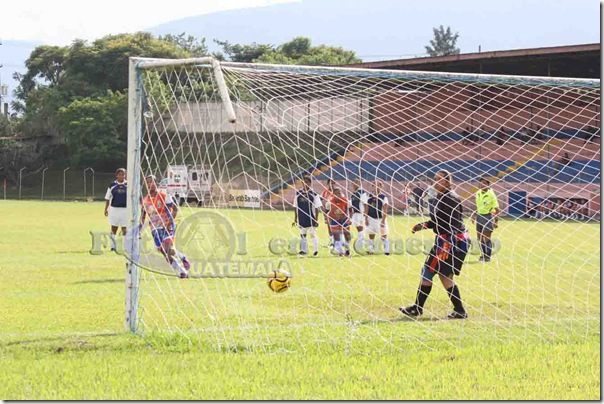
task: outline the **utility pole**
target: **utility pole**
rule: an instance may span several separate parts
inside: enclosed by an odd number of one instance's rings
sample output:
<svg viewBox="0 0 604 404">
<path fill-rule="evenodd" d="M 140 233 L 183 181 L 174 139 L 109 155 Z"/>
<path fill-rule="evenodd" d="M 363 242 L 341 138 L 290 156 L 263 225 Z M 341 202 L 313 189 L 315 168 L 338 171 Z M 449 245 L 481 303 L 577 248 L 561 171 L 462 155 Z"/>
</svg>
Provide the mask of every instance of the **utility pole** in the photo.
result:
<svg viewBox="0 0 604 404">
<path fill-rule="evenodd" d="M 2 80 L 1 73 L 0 71 L 0 115 L 3 111 L 6 117 L 8 115 L 8 111 L 5 107 L 5 109 L 6 110 L 2 111 L 3 105 L 3 99 L 7 94 L 7 86 L 2 84 Z M 3 66 L 2 62 L 0 63 L 0 70 Z M 2 41 L 0 38 L 0 46 L 2 45 Z"/>
</svg>

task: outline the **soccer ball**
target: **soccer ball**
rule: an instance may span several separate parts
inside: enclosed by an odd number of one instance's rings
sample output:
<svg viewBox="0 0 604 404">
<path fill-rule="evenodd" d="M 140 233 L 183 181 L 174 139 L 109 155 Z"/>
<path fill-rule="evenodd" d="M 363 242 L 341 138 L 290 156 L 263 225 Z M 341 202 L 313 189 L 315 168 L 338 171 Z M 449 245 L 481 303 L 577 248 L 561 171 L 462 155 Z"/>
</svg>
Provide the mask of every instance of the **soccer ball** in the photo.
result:
<svg viewBox="0 0 604 404">
<path fill-rule="evenodd" d="M 280 293 L 286 291 L 290 288 L 291 282 L 291 277 L 289 273 L 283 270 L 279 269 L 271 272 L 268 282 L 268 285 L 270 289 L 277 293 Z"/>
</svg>

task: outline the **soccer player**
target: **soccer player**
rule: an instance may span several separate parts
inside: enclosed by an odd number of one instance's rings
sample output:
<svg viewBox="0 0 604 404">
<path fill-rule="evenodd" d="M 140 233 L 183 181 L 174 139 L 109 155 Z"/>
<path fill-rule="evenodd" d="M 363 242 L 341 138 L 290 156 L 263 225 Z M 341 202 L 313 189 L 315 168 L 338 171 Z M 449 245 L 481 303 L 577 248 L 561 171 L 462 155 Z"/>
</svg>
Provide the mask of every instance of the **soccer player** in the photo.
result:
<svg viewBox="0 0 604 404">
<path fill-rule="evenodd" d="M 105 197 L 106 202 L 104 210 L 105 217 L 108 217 L 108 221 L 111 228 L 110 240 L 111 242 L 111 251 L 116 251 L 116 240 L 115 238 L 118 228 L 121 227 L 122 235 L 126 236 L 127 216 L 127 212 L 126 208 L 127 196 L 126 170 L 123 168 L 118 168 L 116 171 L 116 179 L 108 187 Z"/>
<path fill-rule="evenodd" d="M 430 213 L 430 221 L 416 224 L 412 229 L 412 233 L 427 229 L 432 229 L 436 235 L 435 242 L 422 268 L 421 281 L 417 293 L 415 304 L 408 307 L 398 309 L 406 316 L 415 317 L 422 314 L 424 305 L 431 291 L 434 275 L 438 274 L 441 281 L 449 296 L 454 308 L 453 312 L 446 319 L 464 319 L 468 317 L 462 302 L 459 290 L 453 279 L 454 275 L 459 275 L 469 246 L 468 241 L 469 235 L 465 227 L 463 220 L 462 200 L 451 191 L 452 187 L 452 176 L 447 170 L 441 170 L 436 173 L 434 186 L 438 193 L 433 209 Z"/>
<path fill-rule="evenodd" d="M 433 207 L 435 202 L 438 194 L 436 190 L 433 186 L 428 186 L 424 194 L 422 199 L 424 198 L 426 199 L 426 203 L 429 211 L 434 208 Z"/>
<path fill-rule="evenodd" d="M 499 208 L 498 200 L 494 192 L 490 187 L 490 180 L 484 176 L 479 179 L 479 185 L 480 189 L 476 192 L 476 211 L 472 213 L 471 219 L 473 224 L 475 223 L 482 254 L 478 261 L 489 262 L 491 258 L 492 248 L 492 244 L 491 239 L 492 233 L 497 227 Z"/>
<path fill-rule="evenodd" d="M 327 202 L 333 195 L 333 188 L 335 184 L 335 181 L 329 178 L 326 182 L 326 187 L 323 191 L 321 195 L 321 199 L 322 203 Z M 324 220 L 327 226 L 328 231 L 330 239 L 329 246 L 333 246 L 334 242 L 334 238 L 331 232 L 331 228 L 329 225 L 329 220 L 328 216 L 326 212 L 324 212 Z"/>
<path fill-rule="evenodd" d="M 401 202 L 402 202 L 401 207 L 401 212 L 402 212 L 404 216 L 409 216 L 408 210 L 409 204 L 409 198 L 406 187 L 402 189 Z"/>
<path fill-rule="evenodd" d="M 367 234 L 369 235 L 367 254 L 371 255 L 374 254 L 375 236 L 379 235 L 384 245 L 384 253 L 389 256 L 390 252 L 388 234 L 388 228 L 386 219 L 388 210 L 388 198 L 382 192 L 383 182 L 377 179 L 374 186 L 374 192 L 368 195 L 367 203 L 365 207 L 366 223 Z"/>
<path fill-rule="evenodd" d="M 173 243 L 175 228 L 174 220 L 178 212 L 178 204 L 174 203 L 170 195 L 158 190 L 155 177 L 150 175 L 145 178 L 148 193 L 142 200 L 142 211 L 140 228 L 141 230 L 148 215 L 149 223 L 154 241 L 157 248 L 164 256 L 173 269 L 179 272 L 180 278 L 187 278 L 190 264 L 186 256 L 175 249 Z"/>
<path fill-rule="evenodd" d="M 351 236 L 349 228 L 350 226 L 350 218 L 349 214 L 351 210 L 351 206 L 347 198 L 342 195 L 341 189 L 336 185 L 333 189 L 333 195 L 326 204 L 325 208 L 328 214 L 329 220 L 329 225 L 331 228 L 331 232 L 334 238 L 334 250 L 341 256 L 350 257 L 350 244 Z"/>
<path fill-rule="evenodd" d="M 318 240 L 316 232 L 318 225 L 318 218 L 319 212 L 322 208 L 321 200 L 318 194 L 311 189 L 312 182 L 310 177 L 303 178 L 303 188 L 295 193 L 294 206 L 295 217 L 292 226 L 298 226 L 300 230 L 301 240 L 301 248 L 300 255 L 307 255 L 307 235 L 311 234 L 314 251 L 312 256 L 318 256 Z"/>
<path fill-rule="evenodd" d="M 354 190 L 350 197 L 351 212 L 351 224 L 358 230 L 358 244 L 362 249 L 364 242 L 364 226 L 366 221 L 365 218 L 365 205 L 367 204 L 368 196 L 362 188 L 361 179 L 356 179 L 352 182 Z"/>
</svg>

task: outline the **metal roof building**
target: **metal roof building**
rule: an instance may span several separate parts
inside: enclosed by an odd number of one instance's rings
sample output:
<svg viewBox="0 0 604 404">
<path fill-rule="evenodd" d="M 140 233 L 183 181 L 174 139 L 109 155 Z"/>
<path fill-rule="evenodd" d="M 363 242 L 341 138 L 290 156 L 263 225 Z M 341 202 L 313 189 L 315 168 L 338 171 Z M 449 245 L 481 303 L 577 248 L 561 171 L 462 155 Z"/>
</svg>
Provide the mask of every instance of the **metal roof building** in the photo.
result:
<svg viewBox="0 0 604 404">
<path fill-rule="evenodd" d="M 600 79 L 600 43 L 524 49 L 470 53 L 437 57 L 428 57 L 370 62 L 349 65 L 345 67 L 354 67 L 374 69 L 385 69 L 471 73 L 563 77 L 588 78 Z"/>
</svg>

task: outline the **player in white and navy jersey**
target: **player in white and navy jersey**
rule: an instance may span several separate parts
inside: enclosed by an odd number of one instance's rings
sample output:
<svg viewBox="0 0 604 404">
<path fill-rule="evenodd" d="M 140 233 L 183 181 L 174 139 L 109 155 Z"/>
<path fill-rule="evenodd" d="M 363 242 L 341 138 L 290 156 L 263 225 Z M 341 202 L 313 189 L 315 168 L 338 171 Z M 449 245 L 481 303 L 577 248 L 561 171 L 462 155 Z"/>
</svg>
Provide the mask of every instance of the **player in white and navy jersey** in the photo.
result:
<svg viewBox="0 0 604 404">
<path fill-rule="evenodd" d="M 367 193 L 362 188 L 361 181 L 359 178 L 352 181 L 353 187 L 353 192 L 350 196 L 349 200 L 351 209 L 351 224 L 358 230 L 358 246 L 362 248 L 364 241 L 365 213 L 365 209 L 368 199 Z"/>
<path fill-rule="evenodd" d="M 111 227 L 110 241 L 111 239 L 111 250 L 116 251 L 116 242 L 115 238 L 118 228 L 121 227 L 122 235 L 126 235 L 127 217 L 127 184 L 125 179 L 126 175 L 126 171 L 123 167 L 116 170 L 116 179 L 108 187 L 105 197 L 106 202 L 104 210 L 104 214 L 108 219 L 109 224 Z"/>
<path fill-rule="evenodd" d="M 318 215 L 322 207 L 321 199 L 319 195 L 310 188 L 312 183 L 310 177 L 305 177 L 303 181 L 303 189 L 296 191 L 293 205 L 295 214 L 294 221 L 291 226 L 298 226 L 300 230 L 301 240 L 301 248 L 300 255 L 305 255 L 308 253 L 307 240 L 307 234 L 311 235 L 314 249 L 313 255 L 317 257 L 318 251 L 318 240 L 316 232 L 318 225 Z"/>
<path fill-rule="evenodd" d="M 387 215 L 389 202 L 387 196 L 381 192 L 383 185 L 382 181 L 378 180 L 375 182 L 374 192 L 368 195 L 367 203 L 365 207 L 366 219 L 366 231 L 369 236 L 367 254 L 374 254 L 374 239 L 376 235 L 380 236 L 384 246 L 384 253 L 389 256 L 390 250 L 388 236 Z"/>
</svg>

